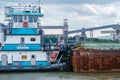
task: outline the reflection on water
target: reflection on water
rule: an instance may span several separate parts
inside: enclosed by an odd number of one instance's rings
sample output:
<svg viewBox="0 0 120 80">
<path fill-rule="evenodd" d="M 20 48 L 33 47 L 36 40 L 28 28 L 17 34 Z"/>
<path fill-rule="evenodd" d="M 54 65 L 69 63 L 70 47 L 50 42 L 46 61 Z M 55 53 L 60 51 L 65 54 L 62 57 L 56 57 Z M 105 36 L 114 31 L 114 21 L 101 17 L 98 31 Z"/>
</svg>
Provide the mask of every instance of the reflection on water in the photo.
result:
<svg viewBox="0 0 120 80">
<path fill-rule="evenodd" d="M 0 80 L 120 80 L 120 73 L 81 73 L 67 72 L 28 72 L 26 73 L 22 72 L 20 73 L 0 73 Z"/>
</svg>

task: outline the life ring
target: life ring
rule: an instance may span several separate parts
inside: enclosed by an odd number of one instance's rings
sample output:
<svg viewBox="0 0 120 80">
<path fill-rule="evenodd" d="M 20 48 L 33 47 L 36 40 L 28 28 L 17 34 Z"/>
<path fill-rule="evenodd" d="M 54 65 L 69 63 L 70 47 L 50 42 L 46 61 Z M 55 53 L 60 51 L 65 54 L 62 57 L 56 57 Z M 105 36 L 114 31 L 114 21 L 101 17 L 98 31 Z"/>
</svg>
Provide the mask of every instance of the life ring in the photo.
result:
<svg viewBox="0 0 120 80">
<path fill-rule="evenodd" d="M 23 23 L 23 27 L 28 27 L 28 25 L 29 25 L 27 21 L 24 21 Z"/>
</svg>

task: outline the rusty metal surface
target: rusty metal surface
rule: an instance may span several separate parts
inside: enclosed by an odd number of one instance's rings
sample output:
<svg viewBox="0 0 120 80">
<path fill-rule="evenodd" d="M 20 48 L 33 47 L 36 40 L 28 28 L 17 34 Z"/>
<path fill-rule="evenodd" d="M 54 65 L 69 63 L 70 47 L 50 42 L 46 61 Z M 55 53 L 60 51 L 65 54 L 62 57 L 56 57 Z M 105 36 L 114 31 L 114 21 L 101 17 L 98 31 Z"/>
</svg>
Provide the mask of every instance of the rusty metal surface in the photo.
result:
<svg viewBox="0 0 120 80">
<path fill-rule="evenodd" d="M 119 71 L 120 73 L 120 50 L 105 50 L 91 49 L 77 48 L 79 49 L 74 49 L 73 52 L 72 61 L 73 67 L 73 71 L 78 72 L 103 72 L 108 71 L 106 72 L 113 71 Z"/>
</svg>

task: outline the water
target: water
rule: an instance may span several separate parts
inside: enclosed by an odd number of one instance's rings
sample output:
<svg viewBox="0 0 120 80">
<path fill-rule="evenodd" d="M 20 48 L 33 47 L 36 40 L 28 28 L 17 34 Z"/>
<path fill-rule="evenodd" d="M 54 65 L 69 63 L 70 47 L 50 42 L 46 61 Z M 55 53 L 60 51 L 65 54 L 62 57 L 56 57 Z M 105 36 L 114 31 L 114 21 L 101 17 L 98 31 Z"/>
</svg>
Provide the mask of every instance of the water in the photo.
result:
<svg viewBox="0 0 120 80">
<path fill-rule="evenodd" d="M 120 73 L 81 73 L 67 72 L 25 72 L 27 73 L 22 72 L 20 73 L 0 73 L 0 80 L 120 80 Z"/>
</svg>

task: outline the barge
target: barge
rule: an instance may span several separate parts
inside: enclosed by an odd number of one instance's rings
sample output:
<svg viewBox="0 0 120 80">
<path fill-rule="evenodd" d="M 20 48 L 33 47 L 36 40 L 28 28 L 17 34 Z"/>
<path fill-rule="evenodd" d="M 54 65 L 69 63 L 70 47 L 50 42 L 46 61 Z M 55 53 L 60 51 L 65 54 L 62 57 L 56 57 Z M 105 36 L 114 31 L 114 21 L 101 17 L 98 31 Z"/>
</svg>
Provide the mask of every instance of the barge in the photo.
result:
<svg viewBox="0 0 120 80">
<path fill-rule="evenodd" d="M 99 45 L 98 44 L 95 48 L 95 46 L 89 47 L 84 45 L 83 47 L 78 47 L 74 49 L 73 48 L 72 64 L 74 73 L 75 72 L 120 72 L 120 46 L 117 46 L 120 44 L 116 43 L 115 44 L 117 45 L 113 46 L 109 46 L 109 49 L 107 44 L 107 46 L 105 49 L 105 43 L 104 46 L 101 47 L 101 50 Z M 110 43 L 109 45 L 111 45 Z M 102 43 L 101 44 L 102 46 Z"/>
</svg>

